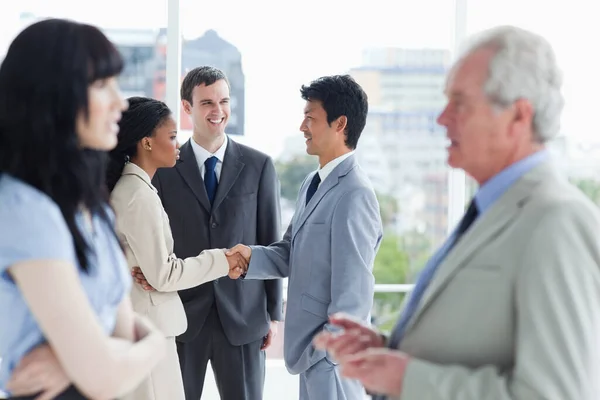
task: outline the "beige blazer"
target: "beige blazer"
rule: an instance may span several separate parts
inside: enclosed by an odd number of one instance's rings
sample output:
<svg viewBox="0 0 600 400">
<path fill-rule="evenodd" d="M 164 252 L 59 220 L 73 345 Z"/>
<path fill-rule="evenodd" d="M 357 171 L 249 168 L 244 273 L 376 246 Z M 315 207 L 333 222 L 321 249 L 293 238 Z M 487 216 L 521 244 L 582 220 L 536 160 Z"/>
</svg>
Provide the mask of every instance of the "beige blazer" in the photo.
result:
<svg viewBox="0 0 600 400">
<path fill-rule="evenodd" d="M 535 168 L 519 180 L 488 210 L 474 224 L 441 264 L 408 327 L 399 349 L 415 358 L 408 364 L 400 400 L 499 400 L 518 399 L 599 400 L 598 383 L 600 376 L 600 214 L 596 206 L 565 179 L 547 162 Z"/>
<path fill-rule="evenodd" d="M 175 336 L 184 332 L 187 328 L 186 316 L 177 291 L 197 286 L 229 274 L 229 265 L 222 249 L 206 250 L 196 257 L 180 259 L 172 252 L 174 244 L 168 217 L 154 188 L 148 175 L 139 166 L 129 162 L 125 167 L 122 175 L 111 194 L 111 202 L 116 214 L 116 230 L 125 247 L 129 267 L 140 266 L 147 280 L 157 291 L 145 292 L 140 285 L 133 284 L 131 296 L 134 310 L 149 317 L 167 336 Z"/>
</svg>

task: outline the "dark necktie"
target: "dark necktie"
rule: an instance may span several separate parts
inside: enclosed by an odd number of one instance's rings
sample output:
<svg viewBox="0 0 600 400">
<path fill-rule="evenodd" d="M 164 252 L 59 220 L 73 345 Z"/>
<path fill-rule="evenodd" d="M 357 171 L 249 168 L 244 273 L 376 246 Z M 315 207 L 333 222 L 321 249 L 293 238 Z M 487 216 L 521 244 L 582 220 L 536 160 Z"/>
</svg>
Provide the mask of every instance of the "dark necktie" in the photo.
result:
<svg viewBox="0 0 600 400">
<path fill-rule="evenodd" d="M 406 306 L 396 326 L 393 331 L 387 346 L 393 349 L 397 349 L 403 337 L 408 324 L 417 308 L 422 297 L 433 277 L 442 260 L 441 258 L 438 262 L 428 264 L 421 273 L 409 298 Z M 469 228 L 477 218 L 479 214 L 475 200 L 473 198 L 455 233 L 453 241 L 448 248 L 445 254 L 447 254 Z M 373 395 L 371 400 L 383 400 L 387 397 L 383 395 Z"/>
<path fill-rule="evenodd" d="M 479 214 L 479 211 L 477 207 L 475 199 L 473 199 L 470 204 L 457 230 L 456 234 L 456 238 L 453 243 L 452 248 L 456 244 L 461 237 L 469 228 L 472 224 L 477 218 Z"/>
<path fill-rule="evenodd" d="M 218 184 L 217 177 L 215 169 L 218 160 L 214 155 L 205 161 L 204 166 L 205 164 L 204 182 L 206 190 L 209 200 L 212 206 L 216 193 Z"/>
<path fill-rule="evenodd" d="M 307 205 L 317 190 L 318 187 L 321 181 L 320 178 L 318 171 L 313 177 L 307 191 L 306 198 L 306 203 Z"/>
</svg>

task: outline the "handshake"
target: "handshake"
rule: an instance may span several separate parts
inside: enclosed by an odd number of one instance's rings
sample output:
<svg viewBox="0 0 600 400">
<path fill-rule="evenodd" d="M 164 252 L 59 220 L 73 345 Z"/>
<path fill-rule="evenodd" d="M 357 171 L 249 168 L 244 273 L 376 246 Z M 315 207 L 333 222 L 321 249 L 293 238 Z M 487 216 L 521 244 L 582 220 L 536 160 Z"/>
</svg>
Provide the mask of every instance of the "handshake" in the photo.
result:
<svg viewBox="0 0 600 400">
<path fill-rule="evenodd" d="M 238 279 L 242 275 L 244 275 L 247 271 L 251 256 L 251 251 L 250 247 L 240 244 L 239 244 L 228 250 L 225 250 L 225 254 L 229 264 L 229 272 L 228 276 L 232 279 Z"/>
<path fill-rule="evenodd" d="M 229 267 L 228 277 L 232 279 L 237 279 L 246 273 L 247 271 L 251 256 L 251 251 L 250 247 L 240 244 L 238 244 L 232 248 L 224 250 Z M 144 290 L 149 291 L 156 291 L 148 282 L 141 269 L 137 266 L 132 269 L 131 274 L 137 284 L 141 285 Z"/>
</svg>

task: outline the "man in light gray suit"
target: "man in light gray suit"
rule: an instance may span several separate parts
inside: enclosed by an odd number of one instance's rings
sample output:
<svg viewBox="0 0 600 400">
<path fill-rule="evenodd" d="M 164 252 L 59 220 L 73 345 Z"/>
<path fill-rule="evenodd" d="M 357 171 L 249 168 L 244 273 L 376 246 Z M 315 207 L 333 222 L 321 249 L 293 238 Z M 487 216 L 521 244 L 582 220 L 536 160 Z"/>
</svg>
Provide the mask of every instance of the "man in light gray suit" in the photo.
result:
<svg viewBox="0 0 600 400">
<path fill-rule="evenodd" d="M 360 379 L 370 391 L 387 395 L 388 399 L 417 400 L 533 400 L 537 399 L 600 400 L 598 384 L 600 373 L 600 215 L 596 206 L 553 167 L 544 144 L 558 133 L 563 102 L 560 73 L 550 43 L 535 34 L 513 27 L 501 27 L 486 32 L 476 39 L 452 69 L 446 87 L 448 103 L 437 122 L 446 127 L 449 140 L 448 161 L 451 167 L 461 168 L 481 184 L 460 225 L 425 267 L 405 305 L 397 325 L 387 340 L 369 328 L 346 317 L 334 316 L 330 322 L 346 329 L 340 335 L 321 334 L 314 340 L 317 347 L 330 350 L 341 363 L 344 376 Z"/>
<path fill-rule="evenodd" d="M 315 349 L 311 342 L 315 333 L 323 329 L 332 330 L 327 321 L 328 315 L 337 312 L 345 312 L 366 323 L 369 319 L 374 291 L 373 262 L 382 237 L 382 229 L 378 201 L 367 177 L 357 163 L 353 153 L 366 122 L 368 107 L 366 93 L 349 75 L 323 77 L 302 88 L 301 93 L 306 105 L 304 110 L 305 118 L 300 128 L 306 139 L 307 152 L 319 158 L 320 169 L 309 175 L 301 186 L 294 215 L 283 240 L 265 247 L 237 245 L 229 253 L 241 252 L 250 262 L 245 279 L 268 279 L 289 277 L 289 282 L 284 342 L 286 367 L 293 374 L 300 374 L 300 400 L 363 400 L 365 391 L 358 381 L 341 378 L 336 364 L 325 351 Z"/>
</svg>

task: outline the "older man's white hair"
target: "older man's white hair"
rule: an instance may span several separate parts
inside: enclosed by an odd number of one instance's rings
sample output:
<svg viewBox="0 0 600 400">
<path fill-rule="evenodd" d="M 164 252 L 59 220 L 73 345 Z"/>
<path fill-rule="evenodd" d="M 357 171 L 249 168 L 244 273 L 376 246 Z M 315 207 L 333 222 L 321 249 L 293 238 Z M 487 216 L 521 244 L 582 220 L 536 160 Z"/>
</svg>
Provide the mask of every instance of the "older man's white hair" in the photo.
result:
<svg viewBox="0 0 600 400">
<path fill-rule="evenodd" d="M 480 49 L 488 48 L 496 51 L 489 65 L 489 76 L 484 86 L 484 90 L 489 99 L 496 105 L 500 107 L 509 106 L 519 99 L 527 99 L 533 107 L 533 129 L 536 140 L 543 143 L 548 141 L 556 136 L 560 129 L 560 119 L 564 101 L 561 91 L 562 81 L 562 74 L 557 64 L 555 54 L 549 42 L 541 36 L 520 28 L 509 26 L 502 26 L 485 31 L 474 37 L 467 45 L 462 58 Z"/>
</svg>

